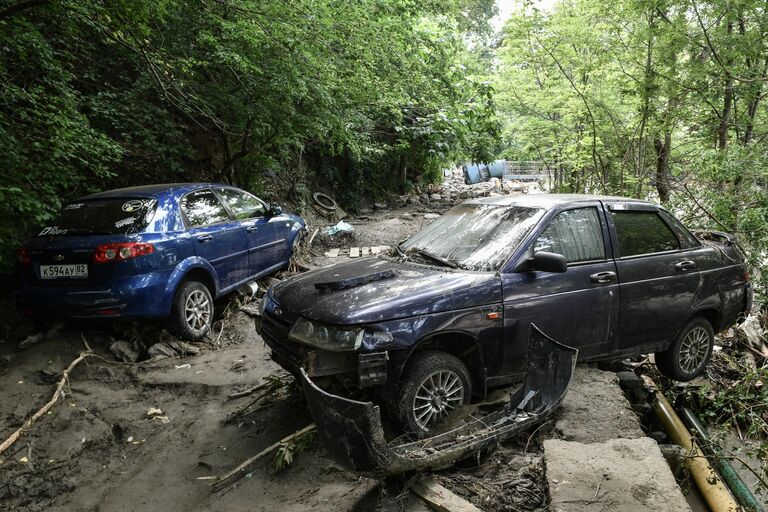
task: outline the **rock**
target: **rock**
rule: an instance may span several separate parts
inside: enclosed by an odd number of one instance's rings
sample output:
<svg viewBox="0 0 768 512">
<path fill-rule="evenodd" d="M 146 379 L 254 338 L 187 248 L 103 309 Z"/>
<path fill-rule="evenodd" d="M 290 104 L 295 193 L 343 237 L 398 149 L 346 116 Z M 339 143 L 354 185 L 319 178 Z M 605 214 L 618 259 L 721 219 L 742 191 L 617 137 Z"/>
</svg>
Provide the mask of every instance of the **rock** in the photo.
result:
<svg viewBox="0 0 768 512">
<path fill-rule="evenodd" d="M 472 197 L 472 193 L 468 190 L 464 190 L 458 194 L 458 199 L 462 199 L 462 200 L 471 198 Z"/>
<path fill-rule="evenodd" d="M 401 214 L 401 218 L 407 219 L 411 219 L 413 218 L 413 214 L 409 212 L 408 212 Z"/>
<path fill-rule="evenodd" d="M 132 344 L 126 341 L 120 340 L 112 343 L 109 348 L 118 360 L 129 363 L 134 363 L 138 361 L 139 357 L 139 353 L 134 349 Z"/>
<path fill-rule="evenodd" d="M 33 335 L 31 335 L 26 338 L 19 343 L 19 348 L 27 348 L 42 341 L 45 337 L 45 333 L 40 332 Z"/>
<path fill-rule="evenodd" d="M 190 344 L 186 342 L 178 340 L 174 340 L 167 342 L 167 345 L 178 353 L 183 356 L 188 355 L 196 355 L 201 351 L 198 347 Z"/>
<path fill-rule="evenodd" d="M 613 439 L 604 443 L 588 444 L 550 439 L 544 441 L 544 454 L 547 480 L 551 499 L 551 509 L 558 512 L 583 511 L 588 509 L 584 504 L 599 498 L 602 506 L 617 512 L 654 512 L 691 511 L 656 442 L 648 437 L 636 439 Z"/>
<path fill-rule="evenodd" d="M 420 200 L 419 196 L 413 195 L 407 197 L 406 202 L 408 205 L 412 205 L 419 204 Z"/>
<path fill-rule="evenodd" d="M 424 219 L 427 220 L 432 220 L 436 219 L 440 217 L 440 215 L 435 213 L 425 213 L 424 215 Z"/>
<path fill-rule="evenodd" d="M 375 202 L 374 205 L 375 209 L 387 209 L 388 207 L 387 203 L 383 202 Z"/>
<path fill-rule="evenodd" d="M 155 358 L 176 357 L 177 353 L 166 343 L 156 343 L 149 348 L 147 352 L 150 358 Z"/>
<path fill-rule="evenodd" d="M 434 193 L 429 196 L 430 200 L 439 201 L 443 200 L 441 195 L 437 193 Z"/>
<path fill-rule="evenodd" d="M 368 208 L 360 208 L 358 213 L 361 215 L 368 215 L 372 213 L 372 210 Z"/>
<path fill-rule="evenodd" d="M 425 193 L 423 194 L 421 194 L 420 199 L 421 202 L 427 204 L 429 203 L 429 195 Z"/>
</svg>

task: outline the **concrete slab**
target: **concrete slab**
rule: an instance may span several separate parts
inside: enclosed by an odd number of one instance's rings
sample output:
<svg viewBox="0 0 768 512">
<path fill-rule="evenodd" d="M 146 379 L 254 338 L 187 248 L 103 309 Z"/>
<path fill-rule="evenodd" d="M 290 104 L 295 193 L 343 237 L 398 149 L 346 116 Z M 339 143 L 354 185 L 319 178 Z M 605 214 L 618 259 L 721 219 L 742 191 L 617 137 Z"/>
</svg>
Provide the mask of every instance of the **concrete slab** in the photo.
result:
<svg viewBox="0 0 768 512">
<path fill-rule="evenodd" d="M 543 445 L 547 479 L 551 498 L 551 510 L 555 512 L 573 512 L 609 510 L 613 512 L 673 512 L 691 510 L 664 459 L 656 442 L 649 438 L 634 439 L 615 439 L 602 443 L 588 444 L 558 440 L 546 440 Z"/>
<path fill-rule="evenodd" d="M 580 365 L 577 368 L 566 396 L 558 412 L 555 427 L 562 439 L 587 443 L 602 442 L 618 438 L 634 439 L 644 437 L 640 424 L 618 384 L 616 373 L 603 371 Z"/>
</svg>

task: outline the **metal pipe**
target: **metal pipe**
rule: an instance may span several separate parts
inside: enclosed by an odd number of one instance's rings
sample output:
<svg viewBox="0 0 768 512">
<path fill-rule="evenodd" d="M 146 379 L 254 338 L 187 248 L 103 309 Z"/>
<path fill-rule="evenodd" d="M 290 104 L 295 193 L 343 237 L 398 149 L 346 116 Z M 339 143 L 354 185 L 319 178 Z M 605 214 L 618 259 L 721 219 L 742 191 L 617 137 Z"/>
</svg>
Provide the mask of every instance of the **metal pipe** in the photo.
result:
<svg viewBox="0 0 768 512">
<path fill-rule="evenodd" d="M 653 404 L 654 411 L 667 432 L 671 441 L 685 449 L 689 457 L 689 468 L 695 484 L 713 512 L 739 512 L 739 506 L 717 473 L 702 452 L 672 407 L 650 377 L 644 376 L 644 379 L 649 386 L 654 397 Z"/>
<path fill-rule="evenodd" d="M 682 408 L 682 417 L 684 421 L 696 434 L 701 441 L 705 442 L 705 446 L 702 447 L 707 454 L 715 456 L 715 465 L 723 479 L 737 500 L 750 512 L 765 512 L 764 508 L 760 502 L 754 496 L 727 459 L 716 457 L 714 449 L 710 443 L 708 432 L 691 410 L 687 408 Z"/>
</svg>

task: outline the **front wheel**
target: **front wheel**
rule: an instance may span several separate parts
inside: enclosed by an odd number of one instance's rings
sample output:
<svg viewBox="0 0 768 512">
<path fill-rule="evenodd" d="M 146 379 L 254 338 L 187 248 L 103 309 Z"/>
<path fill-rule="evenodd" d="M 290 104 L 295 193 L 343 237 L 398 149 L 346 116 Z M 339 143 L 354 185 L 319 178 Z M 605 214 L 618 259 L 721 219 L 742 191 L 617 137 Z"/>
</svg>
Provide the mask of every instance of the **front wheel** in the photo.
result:
<svg viewBox="0 0 768 512">
<path fill-rule="evenodd" d="M 688 322 L 669 349 L 655 354 L 656 366 L 663 375 L 678 381 L 689 381 L 703 373 L 712 355 L 714 344 L 714 331 L 709 321 L 702 317 L 697 317 Z"/>
<path fill-rule="evenodd" d="M 415 354 L 405 371 L 402 382 L 399 404 L 399 413 L 402 425 L 407 432 L 423 435 L 440 422 L 451 416 L 463 405 L 469 402 L 471 394 L 471 384 L 467 369 L 463 362 L 451 354 L 435 350 L 429 350 Z"/>
<path fill-rule="evenodd" d="M 173 305 L 171 318 L 174 329 L 181 338 L 191 341 L 197 341 L 203 338 L 210 330 L 212 323 L 214 311 L 213 301 L 210 292 L 206 286 L 196 281 L 186 281 L 181 285 L 176 294 Z"/>
</svg>

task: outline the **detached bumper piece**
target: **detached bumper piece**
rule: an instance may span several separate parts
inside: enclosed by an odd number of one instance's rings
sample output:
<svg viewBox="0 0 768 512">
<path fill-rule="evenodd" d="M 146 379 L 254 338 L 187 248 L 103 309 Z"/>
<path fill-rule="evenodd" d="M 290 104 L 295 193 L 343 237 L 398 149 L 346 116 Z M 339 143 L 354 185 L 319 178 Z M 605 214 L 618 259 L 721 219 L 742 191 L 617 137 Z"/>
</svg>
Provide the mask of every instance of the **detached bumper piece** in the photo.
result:
<svg viewBox="0 0 768 512">
<path fill-rule="evenodd" d="M 541 423 L 554 412 L 565 396 L 574 371 L 578 350 L 553 341 L 532 324 L 529 339 L 528 370 L 523 386 L 510 395 L 510 400 L 501 409 L 444 433 L 404 444 L 388 443 L 384 436 L 379 407 L 370 402 L 360 402 L 328 393 L 314 384 L 302 368 L 301 373 L 304 390 L 320 437 L 330 455 L 343 466 L 359 473 L 382 475 L 449 467 L 455 462 L 473 455 Z"/>
</svg>

